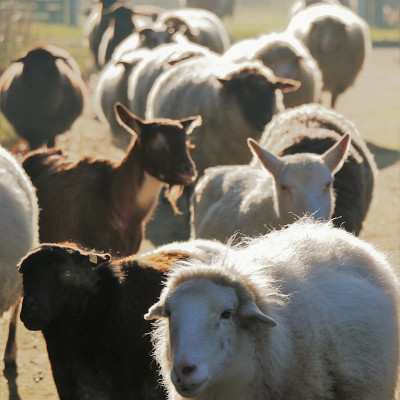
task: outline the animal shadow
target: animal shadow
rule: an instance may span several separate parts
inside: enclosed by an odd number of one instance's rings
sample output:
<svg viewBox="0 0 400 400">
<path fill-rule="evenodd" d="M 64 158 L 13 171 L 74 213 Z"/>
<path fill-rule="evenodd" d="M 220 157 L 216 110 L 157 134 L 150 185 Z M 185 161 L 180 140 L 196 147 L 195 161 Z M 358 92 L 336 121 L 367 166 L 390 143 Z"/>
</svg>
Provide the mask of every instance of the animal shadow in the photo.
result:
<svg viewBox="0 0 400 400">
<path fill-rule="evenodd" d="M 7 382 L 9 395 L 8 399 L 11 400 L 22 400 L 18 392 L 17 379 L 18 374 L 17 373 L 17 369 L 15 365 L 7 365 L 4 369 L 3 373 L 5 378 Z"/>
<path fill-rule="evenodd" d="M 368 141 L 367 145 L 369 149 L 374 155 L 376 163 L 379 170 L 384 169 L 400 161 L 400 151 L 386 148 L 382 147 Z"/>
</svg>

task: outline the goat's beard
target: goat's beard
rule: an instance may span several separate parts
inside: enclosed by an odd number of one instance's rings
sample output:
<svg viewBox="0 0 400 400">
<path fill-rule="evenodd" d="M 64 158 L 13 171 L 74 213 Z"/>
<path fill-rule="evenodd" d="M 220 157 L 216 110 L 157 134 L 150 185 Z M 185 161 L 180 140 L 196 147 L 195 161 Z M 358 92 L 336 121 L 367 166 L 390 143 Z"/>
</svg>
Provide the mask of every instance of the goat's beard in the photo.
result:
<svg viewBox="0 0 400 400">
<path fill-rule="evenodd" d="M 175 215 L 182 215 L 182 213 L 179 209 L 177 205 L 177 202 L 182 195 L 184 191 L 184 186 L 182 185 L 169 185 L 168 188 L 165 193 L 165 196 L 169 202 L 172 208 Z"/>
</svg>

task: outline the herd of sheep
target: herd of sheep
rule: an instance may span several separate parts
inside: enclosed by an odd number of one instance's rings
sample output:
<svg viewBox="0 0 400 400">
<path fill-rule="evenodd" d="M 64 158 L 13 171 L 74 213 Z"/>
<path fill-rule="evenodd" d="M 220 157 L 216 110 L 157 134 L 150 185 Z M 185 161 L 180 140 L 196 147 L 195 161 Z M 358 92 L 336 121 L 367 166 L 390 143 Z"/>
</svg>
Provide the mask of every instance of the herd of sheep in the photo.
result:
<svg viewBox="0 0 400 400">
<path fill-rule="evenodd" d="M 115 0 L 100 0 L 88 13 L 85 30 L 97 75 L 95 87 L 87 88 L 74 59 L 64 50 L 49 45 L 32 49 L 11 64 L 0 78 L 0 109 L 31 151 L 17 157 L 0 147 L 0 229 L 4 233 L 0 242 L 0 316 L 13 306 L 4 360 L 6 368 L 16 369 L 15 335 L 20 298 L 22 293 L 21 320 L 29 330 L 42 331 L 60 400 L 395 400 L 400 358 L 400 287 L 392 266 L 369 244 L 358 238 L 372 201 L 377 173 L 375 162 L 355 124 L 333 110 L 339 96 L 355 82 L 370 48 L 368 25 L 343 0 L 298 1 L 291 10 L 287 29 L 232 44 L 220 17 L 233 14 L 235 1 L 183 1 L 180 9 L 166 10 L 151 6 L 130 7 Z M 57 136 L 65 133 L 90 105 L 125 155 L 120 161 L 91 157 L 77 158 L 56 146 Z M 155 250 L 139 253 L 144 238 L 153 243 Z M 322 106 L 325 91 L 330 94 L 330 108 Z"/>
</svg>

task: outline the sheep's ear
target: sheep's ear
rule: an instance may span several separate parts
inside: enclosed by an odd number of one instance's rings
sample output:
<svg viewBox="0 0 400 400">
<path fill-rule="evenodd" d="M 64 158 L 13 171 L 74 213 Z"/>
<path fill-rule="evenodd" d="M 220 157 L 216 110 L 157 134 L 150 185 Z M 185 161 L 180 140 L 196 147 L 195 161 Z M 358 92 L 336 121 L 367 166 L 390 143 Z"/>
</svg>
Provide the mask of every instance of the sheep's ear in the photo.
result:
<svg viewBox="0 0 400 400">
<path fill-rule="evenodd" d="M 284 93 L 288 93 L 296 91 L 301 87 L 301 82 L 295 80 L 282 78 L 276 78 L 276 80 L 273 84 L 274 88 L 280 90 Z"/>
<path fill-rule="evenodd" d="M 196 127 L 198 127 L 202 125 L 202 117 L 198 115 L 199 116 L 194 116 L 179 120 L 179 121 L 185 130 L 188 135 L 190 135 Z"/>
<path fill-rule="evenodd" d="M 329 149 L 322 155 L 322 159 L 326 166 L 331 170 L 333 174 L 336 174 L 342 167 L 346 159 L 347 159 L 351 141 L 350 135 L 347 134 L 339 141 Z"/>
<path fill-rule="evenodd" d="M 199 30 L 195 28 L 190 27 L 185 21 L 178 17 L 174 17 L 169 19 L 166 24 L 170 33 L 174 34 L 178 32 L 186 36 L 190 39 L 192 40 L 197 36 L 199 35 Z"/>
<path fill-rule="evenodd" d="M 62 256 L 66 259 L 85 260 L 94 266 L 96 266 L 111 260 L 111 254 L 102 254 L 86 252 L 76 247 L 66 245 L 48 244 L 43 244 L 32 251 L 25 257 L 21 261 L 18 266 L 19 272 L 24 273 L 28 267 L 29 268 L 35 265 L 38 260 L 43 264 L 44 257 L 47 256 L 51 258 Z"/>
<path fill-rule="evenodd" d="M 154 304 L 154 305 L 149 308 L 148 312 L 144 315 L 144 319 L 148 321 L 158 320 L 159 319 L 165 318 L 167 317 L 164 305 L 161 301 Z"/>
<path fill-rule="evenodd" d="M 143 120 L 127 109 L 124 105 L 120 103 L 115 103 L 114 110 L 115 114 L 117 123 L 129 133 L 134 137 L 138 137 L 142 134 L 143 126 L 145 125 Z"/>
<path fill-rule="evenodd" d="M 139 30 L 138 31 L 139 39 L 143 42 L 145 41 L 154 34 L 155 31 L 151 28 L 143 28 Z"/>
<path fill-rule="evenodd" d="M 199 54 L 194 52 L 186 52 L 188 53 L 181 54 L 174 57 L 173 55 L 168 61 L 168 65 L 173 66 L 193 58 L 199 56 Z"/>
<path fill-rule="evenodd" d="M 250 320 L 255 320 L 263 323 L 271 327 L 273 327 L 277 325 L 277 323 L 270 317 L 261 311 L 260 309 L 255 302 L 251 301 L 252 302 L 247 302 L 240 306 L 238 312 L 239 317 L 243 319 Z"/>
<path fill-rule="evenodd" d="M 120 60 L 115 64 L 120 65 L 122 65 L 124 68 L 126 70 L 131 67 L 132 63 L 131 65 L 130 63 L 125 61 Z"/>
<path fill-rule="evenodd" d="M 12 63 L 24 63 L 26 60 L 26 56 L 22 57 L 18 59 L 12 60 Z"/>
<path fill-rule="evenodd" d="M 252 152 L 259 160 L 262 164 L 274 177 L 278 177 L 282 169 L 284 164 L 282 160 L 281 160 L 270 152 L 263 148 L 253 139 L 249 138 L 247 141 L 248 145 Z"/>
</svg>

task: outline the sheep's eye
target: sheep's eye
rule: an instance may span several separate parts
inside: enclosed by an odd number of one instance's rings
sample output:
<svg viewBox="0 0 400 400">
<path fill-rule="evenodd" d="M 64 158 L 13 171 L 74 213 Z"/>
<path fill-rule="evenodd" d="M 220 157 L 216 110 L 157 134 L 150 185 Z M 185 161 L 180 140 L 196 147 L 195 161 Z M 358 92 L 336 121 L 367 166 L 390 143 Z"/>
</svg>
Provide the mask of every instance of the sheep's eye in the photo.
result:
<svg viewBox="0 0 400 400">
<path fill-rule="evenodd" d="M 327 184 L 326 182 L 325 189 L 328 190 L 331 188 L 332 184 L 332 182 L 328 182 Z"/>
<path fill-rule="evenodd" d="M 169 318 L 171 315 L 171 311 L 169 309 L 165 309 L 164 313 L 165 311 L 165 317 Z"/>
<path fill-rule="evenodd" d="M 232 311 L 230 310 L 226 310 L 222 312 L 221 315 L 221 319 L 230 319 L 232 316 Z"/>
<path fill-rule="evenodd" d="M 288 191 L 289 189 L 290 188 L 286 185 L 282 185 L 284 184 L 280 185 L 280 189 L 283 191 Z"/>
</svg>

